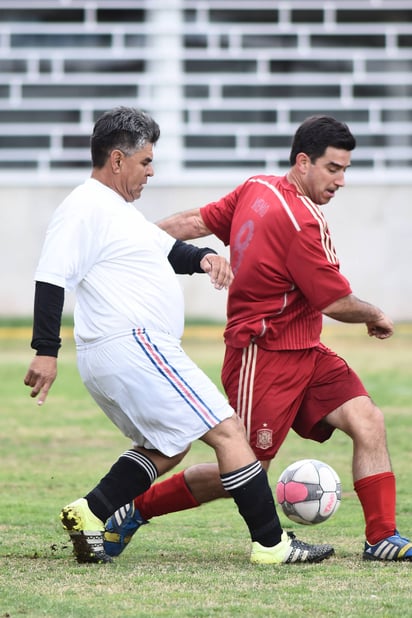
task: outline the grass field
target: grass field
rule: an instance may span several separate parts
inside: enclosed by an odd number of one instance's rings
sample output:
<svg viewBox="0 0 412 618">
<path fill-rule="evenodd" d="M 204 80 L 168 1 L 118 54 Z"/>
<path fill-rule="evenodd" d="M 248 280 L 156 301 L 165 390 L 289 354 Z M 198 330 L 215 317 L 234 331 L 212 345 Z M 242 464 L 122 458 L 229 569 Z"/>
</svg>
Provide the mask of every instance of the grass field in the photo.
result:
<svg viewBox="0 0 412 618">
<path fill-rule="evenodd" d="M 59 376 L 44 407 L 37 408 L 22 380 L 32 356 L 27 329 L 0 329 L 1 464 L 0 471 L 0 618 L 86 618 L 133 617 L 141 618 L 232 617 L 243 618 L 342 617 L 412 617 L 411 591 L 412 563 L 371 563 L 362 561 L 363 518 L 350 478 L 351 443 L 345 436 L 336 434 L 326 445 L 311 444 L 290 433 L 270 472 L 273 487 L 283 467 L 299 458 L 313 457 L 327 461 L 339 472 L 343 486 L 343 501 L 335 516 L 326 523 L 312 527 L 293 525 L 294 532 L 305 540 L 315 542 L 328 541 L 335 546 L 336 556 L 320 565 L 284 565 L 276 567 L 258 567 L 248 564 L 250 547 L 247 530 L 231 500 L 220 500 L 190 511 L 157 518 L 142 529 L 122 556 L 113 565 L 79 565 L 74 561 L 71 548 L 57 518 L 62 506 L 87 492 L 129 444 L 90 399 L 78 377 L 70 334 L 66 338 L 59 365 Z M 368 338 L 363 326 L 326 326 L 323 340 L 342 355 L 358 371 L 377 403 L 385 410 L 392 461 L 398 479 L 398 524 L 402 535 L 412 535 L 412 496 L 411 491 L 412 327 L 400 324 L 393 339 L 383 342 Z M 191 327 L 184 337 L 184 348 L 217 383 L 223 351 L 220 327 Z M 212 451 L 198 442 L 185 460 L 185 464 L 214 460 Z M 282 515 L 282 523 L 288 528 L 288 522 Z"/>
</svg>

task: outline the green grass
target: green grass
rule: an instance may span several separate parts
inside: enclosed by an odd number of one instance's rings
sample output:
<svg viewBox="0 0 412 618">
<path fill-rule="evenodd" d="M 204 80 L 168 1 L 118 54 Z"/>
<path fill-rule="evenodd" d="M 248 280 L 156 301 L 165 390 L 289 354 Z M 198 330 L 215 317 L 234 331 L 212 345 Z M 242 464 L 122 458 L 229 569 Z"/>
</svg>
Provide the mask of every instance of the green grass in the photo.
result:
<svg viewBox="0 0 412 618">
<path fill-rule="evenodd" d="M 301 538 L 313 542 L 330 541 L 335 547 L 337 556 L 319 565 L 285 565 L 278 567 L 255 567 L 248 563 L 250 547 L 247 530 L 231 500 L 220 500 L 196 509 L 155 519 L 141 530 L 126 552 L 113 565 L 78 565 L 73 559 L 70 545 L 57 519 L 61 506 L 87 492 L 129 444 L 90 399 L 78 377 L 73 346 L 67 333 L 59 364 L 59 376 L 44 407 L 38 408 L 22 381 L 32 355 L 29 345 L 30 333 L 27 329 L 0 329 L 0 442 L 1 452 L 0 485 L 0 618 L 81 618 L 91 617 L 177 618 L 194 617 L 281 618 L 343 616 L 347 618 L 412 616 L 410 595 L 412 564 L 363 563 L 361 557 L 363 538 L 363 517 L 350 478 L 351 442 L 339 433 L 323 446 L 289 435 L 270 471 L 272 487 L 284 466 L 299 458 L 314 457 L 329 462 L 340 474 L 343 486 L 342 506 L 330 521 L 316 527 L 293 526 Z M 412 467 L 410 419 L 412 395 L 412 327 L 402 324 L 393 340 L 382 342 L 368 338 L 362 326 L 326 326 L 324 340 L 358 371 L 378 405 L 385 410 L 392 461 L 398 480 L 398 524 L 402 534 L 412 534 L 412 501 L 409 472 Z M 185 349 L 218 383 L 222 358 L 221 327 L 193 325 L 184 342 Z M 195 444 L 184 464 L 214 460 L 213 452 L 201 443 Z"/>
</svg>

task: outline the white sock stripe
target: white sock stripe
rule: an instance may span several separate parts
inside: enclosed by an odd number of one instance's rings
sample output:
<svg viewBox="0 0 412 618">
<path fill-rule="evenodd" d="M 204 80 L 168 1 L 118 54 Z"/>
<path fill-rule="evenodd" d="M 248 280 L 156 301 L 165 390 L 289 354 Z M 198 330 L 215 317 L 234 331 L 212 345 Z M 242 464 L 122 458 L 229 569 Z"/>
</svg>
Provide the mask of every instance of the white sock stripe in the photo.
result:
<svg viewBox="0 0 412 618">
<path fill-rule="evenodd" d="M 143 454 L 133 450 L 127 450 L 122 456 L 130 459 L 134 461 L 142 467 L 145 471 L 149 477 L 151 484 L 155 481 L 157 477 L 157 470 L 153 463 L 151 462 L 149 458 L 144 455 Z"/>
<path fill-rule="evenodd" d="M 228 491 L 241 487 L 248 483 L 262 471 L 262 467 L 260 461 L 255 461 L 247 467 L 229 474 L 230 475 L 221 476 L 221 481 L 224 488 Z"/>
<path fill-rule="evenodd" d="M 257 475 L 253 475 L 252 477 L 248 476 L 243 476 L 236 479 L 227 479 L 223 482 L 222 483 L 225 489 L 228 491 L 232 490 L 237 489 L 245 485 Z"/>
<path fill-rule="evenodd" d="M 262 466 L 260 462 L 257 460 L 246 467 L 236 471 L 230 474 L 230 478 L 234 480 L 244 477 L 248 477 L 252 478 L 259 473 Z"/>
</svg>

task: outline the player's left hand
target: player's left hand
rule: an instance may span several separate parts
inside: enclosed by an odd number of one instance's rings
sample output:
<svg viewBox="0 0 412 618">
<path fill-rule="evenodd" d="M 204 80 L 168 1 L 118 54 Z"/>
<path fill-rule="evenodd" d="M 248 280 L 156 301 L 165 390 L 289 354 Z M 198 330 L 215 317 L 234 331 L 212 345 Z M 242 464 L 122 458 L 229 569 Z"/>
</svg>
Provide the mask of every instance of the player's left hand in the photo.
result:
<svg viewBox="0 0 412 618">
<path fill-rule="evenodd" d="M 57 358 L 49 356 L 35 356 L 31 363 L 24 379 L 24 384 L 32 388 L 30 395 L 33 399 L 38 396 L 38 405 L 42 405 L 45 401 L 50 388 L 57 376 Z"/>
<path fill-rule="evenodd" d="M 233 280 L 233 273 L 229 262 L 222 256 L 211 253 L 204 256 L 200 262 L 200 266 L 206 274 L 208 273 L 212 283 L 216 289 L 220 290 L 224 288 L 227 289 Z"/>
</svg>

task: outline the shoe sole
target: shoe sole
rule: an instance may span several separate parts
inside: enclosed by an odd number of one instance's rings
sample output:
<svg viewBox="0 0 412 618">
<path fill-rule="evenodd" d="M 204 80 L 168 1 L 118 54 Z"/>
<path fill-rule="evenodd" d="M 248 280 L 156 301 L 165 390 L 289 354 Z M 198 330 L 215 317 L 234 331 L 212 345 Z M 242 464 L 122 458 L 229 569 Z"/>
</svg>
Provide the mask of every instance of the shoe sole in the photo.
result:
<svg viewBox="0 0 412 618">
<path fill-rule="evenodd" d="M 308 564 L 319 563 L 333 556 L 336 553 L 332 547 L 330 550 L 326 551 L 319 555 L 311 558 L 307 558 L 303 560 L 299 559 L 293 560 L 289 560 L 277 562 L 273 562 L 262 560 L 263 561 L 255 560 L 251 557 L 251 563 L 260 565 L 269 564 L 283 565 L 284 564 Z"/>
<path fill-rule="evenodd" d="M 99 564 L 112 562 L 111 557 L 106 554 L 103 550 L 94 551 L 93 546 L 102 545 L 102 533 L 96 533 L 79 530 L 81 523 L 79 519 L 71 508 L 67 507 L 62 510 L 60 517 L 63 528 L 68 532 L 73 545 L 73 549 L 77 562 L 82 563 L 97 563 Z"/>
<path fill-rule="evenodd" d="M 362 557 L 364 561 L 376 561 L 389 563 L 387 562 L 412 562 L 412 557 L 391 558 L 389 559 L 377 557 L 373 555 L 364 553 Z"/>
</svg>

